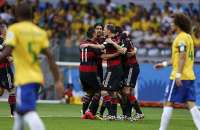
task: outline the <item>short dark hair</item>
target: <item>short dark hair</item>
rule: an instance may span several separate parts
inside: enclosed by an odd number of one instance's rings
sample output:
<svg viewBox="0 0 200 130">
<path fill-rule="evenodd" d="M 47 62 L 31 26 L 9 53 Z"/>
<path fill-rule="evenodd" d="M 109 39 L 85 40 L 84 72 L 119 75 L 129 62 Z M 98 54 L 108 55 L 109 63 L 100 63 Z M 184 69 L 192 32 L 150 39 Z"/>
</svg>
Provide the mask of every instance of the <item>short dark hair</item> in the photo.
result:
<svg viewBox="0 0 200 130">
<path fill-rule="evenodd" d="M 106 27 L 109 31 L 110 30 L 111 33 L 116 33 L 116 31 L 115 27 L 111 24 L 107 24 Z"/>
<path fill-rule="evenodd" d="M 121 34 L 123 31 L 122 27 L 118 26 L 115 27 L 115 32 L 119 34 Z"/>
<path fill-rule="evenodd" d="M 29 3 L 22 1 L 24 2 L 21 2 L 15 6 L 15 13 L 16 17 L 21 19 L 24 20 L 31 20 L 32 18 L 32 7 Z"/>
<path fill-rule="evenodd" d="M 89 27 L 86 34 L 87 38 L 89 39 L 93 38 L 93 33 L 94 35 L 95 31 L 94 27 Z"/>
<path fill-rule="evenodd" d="M 94 26 L 95 29 L 97 26 L 101 26 L 103 30 L 104 26 L 102 23 L 96 23 Z"/>
<path fill-rule="evenodd" d="M 178 13 L 174 15 L 173 16 L 174 20 L 174 24 L 177 26 L 183 31 L 187 33 L 191 33 L 191 22 L 189 18 L 189 17 L 182 13 Z"/>
</svg>

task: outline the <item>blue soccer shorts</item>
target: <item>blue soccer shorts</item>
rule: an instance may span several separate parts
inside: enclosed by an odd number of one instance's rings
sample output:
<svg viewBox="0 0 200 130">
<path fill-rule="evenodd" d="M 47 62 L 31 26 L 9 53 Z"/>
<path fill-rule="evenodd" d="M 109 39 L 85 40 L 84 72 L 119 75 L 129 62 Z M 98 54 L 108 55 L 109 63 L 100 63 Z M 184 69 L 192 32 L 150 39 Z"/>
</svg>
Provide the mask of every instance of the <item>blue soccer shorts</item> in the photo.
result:
<svg viewBox="0 0 200 130">
<path fill-rule="evenodd" d="M 182 80 L 182 86 L 177 87 L 175 80 L 170 80 L 170 82 L 168 86 L 166 87 L 165 94 L 165 101 L 167 102 L 182 103 L 186 103 L 188 101 L 195 101 L 196 97 L 195 99 L 195 91 L 194 80 Z"/>
<path fill-rule="evenodd" d="M 40 86 L 40 84 L 36 83 L 29 83 L 31 84 L 27 84 L 20 86 L 17 87 L 16 100 L 17 100 L 16 111 L 20 113 L 25 113 L 31 111 L 35 111 L 36 107 L 36 102 L 38 98 L 38 93 Z"/>
</svg>

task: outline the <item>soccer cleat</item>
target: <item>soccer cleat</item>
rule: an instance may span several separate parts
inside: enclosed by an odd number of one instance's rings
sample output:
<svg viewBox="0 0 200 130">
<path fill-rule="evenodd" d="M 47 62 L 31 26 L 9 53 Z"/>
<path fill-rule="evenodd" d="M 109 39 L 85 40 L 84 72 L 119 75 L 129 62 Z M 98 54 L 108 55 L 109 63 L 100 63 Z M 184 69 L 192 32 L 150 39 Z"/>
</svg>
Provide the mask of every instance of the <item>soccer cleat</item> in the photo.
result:
<svg viewBox="0 0 200 130">
<path fill-rule="evenodd" d="M 85 114 L 87 119 L 89 119 L 94 120 L 95 118 L 95 116 L 89 111 L 88 110 Z"/>
<path fill-rule="evenodd" d="M 14 118 L 14 115 L 9 116 L 12 118 Z"/>
<path fill-rule="evenodd" d="M 136 121 L 140 120 L 144 118 L 144 114 L 142 114 L 136 113 L 132 118 L 131 122 L 132 121 Z"/>
<path fill-rule="evenodd" d="M 127 120 L 127 116 L 125 115 L 121 115 L 117 117 L 118 122 L 119 121 L 122 121 Z"/>
<path fill-rule="evenodd" d="M 99 120 L 105 120 L 103 116 L 104 115 L 96 115 L 95 118 Z"/>
<path fill-rule="evenodd" d="M 82 115 L 81 119 L 87 119 L 87 115 L 85 114 L 83 115 Z"/>
<path fill-rule="evenodd" d="M 105 117 L 105 120 L 108 120 L 113 121 L 118 119 L 116 118 L 118 117 L 109 115 Z"/>
</svg>

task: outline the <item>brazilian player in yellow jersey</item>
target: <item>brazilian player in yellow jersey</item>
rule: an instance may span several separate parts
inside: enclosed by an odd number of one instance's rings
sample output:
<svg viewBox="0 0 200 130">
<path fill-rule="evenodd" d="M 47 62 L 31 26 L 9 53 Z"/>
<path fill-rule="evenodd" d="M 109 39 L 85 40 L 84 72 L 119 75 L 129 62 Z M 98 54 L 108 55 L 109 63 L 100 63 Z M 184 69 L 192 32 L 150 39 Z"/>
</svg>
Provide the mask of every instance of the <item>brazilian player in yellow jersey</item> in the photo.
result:
<svg viewBox="0 0 200 130">
<path fill-rule="evenodd" d="M 172 45 L 172 57 L 170 62 L 165 61 L 161 63 L 159 63 L 154 66 L 157 69 L 161 69 L 159 68 L 165 67 L 170 64 L 172 64 L 172 71 L 170 77 L 170 82 L 168 86 L 166 88 L 165 95 L 165 99 L 163 111 L 159 130 L 167 130 L 172 113 L 173 109 L 173 104 L 176 103 L 186 103 L 191 114 L 194 122 L 198 130 L 200 130 L 200 113 L 198 109 L 195 104 L 195 89 L 194 85 L 195 75 L 193 70 L 194 58 L 194 44 L 192 38 L 190 34 L 191 30 L 191 24 L 190 20 L 186 15 L 182 14 L 175 14 L 173 18 L 173 25 L 172 29 L 176 31 L 177 35 Z"/>
<path fill-rule="evenodd" d="M 62 95 L 64 90 L 60 75 L 57 67 L 48 48 L 49 47 L 49 43 L 46 32 L 31 22 L 32 14 L 31 6 L 27 2 L 23 2 L 18 4 L 15 8 L 16 17 L 18 22 L 10 26 L 9 27 L 7 32 L 5 41 L 6 45 L 5 49 L 0 53 L 0 60 L 12 53 L 14 62 L 15 72 L 15 84 L 17 87 L 16 97 L 17 101 L 15 117 L 15 121 L 14 125 L 13 130 L 24 130 L 24 123 L 28 124 L 30 130 L 46 130 L 41 120 L 36 112 L 36 101 L 38 97 L 38 92 L 39 88 L 43 82 L 43 77 L 38 58 L 39 54 L 42 53 L 47 57 L 49 65 L 54 77 L 55 81 L 55 88 L 60 98 Z"/>
</svg>

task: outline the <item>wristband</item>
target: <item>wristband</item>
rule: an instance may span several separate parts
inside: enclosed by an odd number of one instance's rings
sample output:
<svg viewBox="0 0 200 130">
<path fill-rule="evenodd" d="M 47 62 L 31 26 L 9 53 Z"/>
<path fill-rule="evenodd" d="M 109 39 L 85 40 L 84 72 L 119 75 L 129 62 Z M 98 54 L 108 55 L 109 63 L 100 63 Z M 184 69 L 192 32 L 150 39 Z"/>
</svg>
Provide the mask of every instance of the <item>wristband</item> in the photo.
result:
<svg viewBox="0 0 200 130">
<path fill-rule="evenodd" d="M 176 78 L 181 78 L 181 73 L 176 73 Z"/>
<path fill-rule="evenodd" d="M 168 62 L 167 61 L 163 61 L 162 64 L 165 68 L 166 67 L 168 66 Z"/>
</svg>

